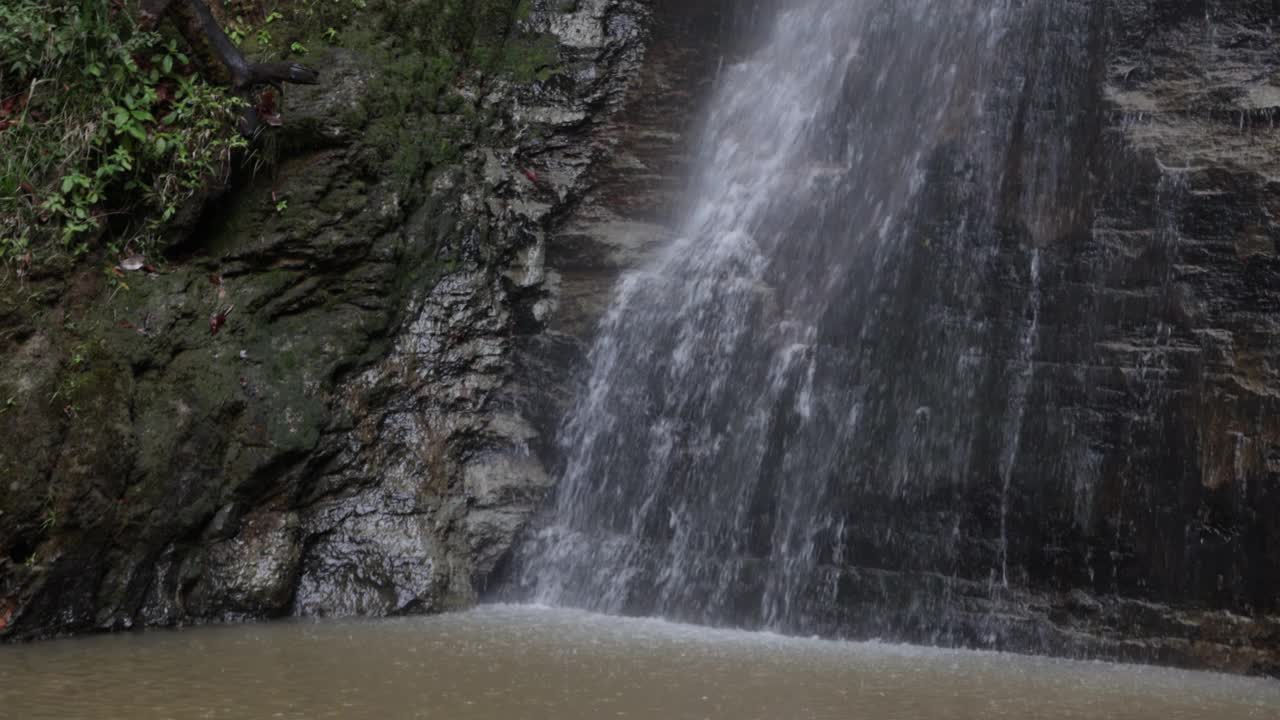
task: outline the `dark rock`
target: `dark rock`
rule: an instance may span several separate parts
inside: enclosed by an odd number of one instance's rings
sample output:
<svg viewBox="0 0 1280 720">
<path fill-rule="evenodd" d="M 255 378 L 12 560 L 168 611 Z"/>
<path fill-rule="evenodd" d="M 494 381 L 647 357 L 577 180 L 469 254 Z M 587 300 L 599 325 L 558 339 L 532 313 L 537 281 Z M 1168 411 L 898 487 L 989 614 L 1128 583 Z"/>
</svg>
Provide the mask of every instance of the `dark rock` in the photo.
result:
<svg viewBox="0 0 1280 720">
<path fill-rule="evenodd" d="M 777 630 L 1130 660 L 1274 675 L 1279 646 L 1270 639 L 1280 608 L 1280 493 L 1277 488 L 1275 345 L 1277 137 L 1274 125 L 1277 21 L 1274 4 L 1114 1 L 1029 4 L 1031 28 L 1006 47 L 1010 74 L 1034 81 L 1002 85 L 985 108 L 1006 161 L 998 189 L 974 187 L 973 163 L 962 141 L 934 148 L 908 247 L 894 258 L 891 280 L 848 279 L 849 307 L 832 307 L 819 323 L 814 385 L 833 426 L 856 398 L 864 422 L 827 468 L 806 466 L 807 447 L 790 444 L 806 483 L 817 483 L 826 524 L 842 528 L 838 538 L 812 531 L 793 540 L 815 545 L 816 568 L 786 595 L 797 601 Z M 668 218 L 643 212 L 675 205 L 651 190 L 665 187 L 660 171 L 679 165 L 631 137 L 615 157 L 649 178 L 640 191 L 607 174 L 599 188 L 622 187 L 616 197 L 591 198 L 570 215 L 546 254 L 564 292 L 546 333 L 528 338 L 520 374 L 553 391 L 527 395 L 536 427 L 551 431 L 572 395 L 553 380 L 565 363 L 579 363 L 611 283 L 663 234 Z M 773 548 L 768 530 L 731 556 L 680 557 L 685 574 L 662 567 L 671 529 L 662 521 L 639 532 L 622 611 L 749 627 L 768 625 L 761 603 Z M 653 97 L 621 127 L 672 128 L 671 119 L 643 125 L 646 107 L 663 114 L 671 86 L 646 84 L 642 73 L 639 97 Z M 753 508 L 768 517 L 789 469 L 769 465 Z M 673 30 L 663 28 L 645 73 L 684 49 Z M 972 203 L 993 203 L 989 233 L 961 223 Z M 725 596 L 709 589 L 727 564 L 739 569 Z M 660 493 L 625 502 L 685 507 Z M 502 596 L 524 597 L 517 570 Z M 692 28 L 699 9 L 671 7 Z M 799 423 L 779 409 L 772 422 L 794 429 Z M 671 575 L 686 579 L 684 587 L 657 589 Z M 549 467 L 557 461 L 555 447 L 543 447 Z M 638 238 L 624 246 L 603 239 Z"/>
<path fill-rule="evenodd" d="M 543 291 L 542 255 L 551 218 L 582 194 L 584 173 L 604 147 L 591 125 L 612 113 L 642 52 L 644 14 L 626 0 L 589 0 L 561 12 L 535 2 L 520 31 L 556 40 L 568 73 L 526 82 L 498 76 L 463 80 L 459 114 L 424 117 L 415 105 L 391 121 L 423 128 L 453 127 L 460 157 L 444 166 L 407 168 L 386 162 L 374 136 L 374 93 L 393 91 L 386 48 L 326 50 L 324 83 L 290 89 L 269 151 L 279 156 L 271 171 L 243 177 L 180 225 L 170 261 L 154 275 L 130 275 L 128 291 L 105 287 L 98 272 L 52 272 L 0 287 L 0 428 L 10 440 L 0 452 L 0 601 L 5 609 L 0 638 L 27 638 L 81 631 L 278 615 L 378 615 L 435 611 L 471 602 L 546 490 L 548 476 L 524 451 L 535 432 L 498 397 L 510 378 L 513 326 Z"/>
<path fill-rule="evenodd" d="M 27 638 L 80 631 L 277 615 L 386 615 L 463 607 L 487 589 L 551 483 L 556 429 L 618 273 L 638 265 L 666 238 L 690 160 L 689 134 L 721 60 L 749 50 L 759 34 L 747 3 L 613 0 L 536 1 L 525 29 L 557 36 L 560 66 L 544 79 L 460 84 L 472 116 L 431 122 L 471 124 L 454 161 L 415 178 L 395 177 L 371 136 L 370 98 L 384 72 L 372 51 L 331 50 L 322 85 L 289 89 L 274 176 L 247 178 L 187 221 L 169 265 L 115 293 L 96 270 L 48 266 L 22 284 L 0 284 L 0 609 L 0 638 Z M 1280 108 L 1275 3 L 1124 0 L 1058 2 L 1024 58 L 1059 73 L 1062 92 L 1011 93 L 996 105 L 1021 108 L 1018 136 L 1072 147 L 1063 166 L 1037 177 L 1033 141 L 1017 141 L 994 236 L 943 243 L 941 219 L 972 196 L 954 147 L 936 148 L 919 238 L 883 311 L 914 331 L 865 351 L 869 364 L 894 370 L 894 392 L 920 392 L 906 423 L 867 436 L 876 453 L 849 475 L 882 480 L 913 470 L 932 490 L 851 492 L 832 500 L 850 532 L 829 544 L 810 581 L 811 622 L 792 631 L 1124 659 L 1280 675 L 1280 379 L 1276 375 L 1280 138 L 1272 122 Z M 1012 345 L 1026 323 L 1032 254 L 1039 253 L 1041 312 L 1016 456 L 1002 471 Z M 982 412 L 950 419 L 936 368 L 957 359 L 925 352 L 924 338 L 968 339 Z M 726 622 L 757 623 L 764 547 L 751 547 Z M 856 370 L 838 336 L 823 348 L 831 378 Z M 962 458 L 932 442 L 957 423 L 972 441 Z M 234 304 L 222 330 L 211 335 L 209 317 Z M 646 612 L 654 598 L 637 597 L 630 611 Z M 827 328 L 849 320 L 833 310 Z"/>
</svg>

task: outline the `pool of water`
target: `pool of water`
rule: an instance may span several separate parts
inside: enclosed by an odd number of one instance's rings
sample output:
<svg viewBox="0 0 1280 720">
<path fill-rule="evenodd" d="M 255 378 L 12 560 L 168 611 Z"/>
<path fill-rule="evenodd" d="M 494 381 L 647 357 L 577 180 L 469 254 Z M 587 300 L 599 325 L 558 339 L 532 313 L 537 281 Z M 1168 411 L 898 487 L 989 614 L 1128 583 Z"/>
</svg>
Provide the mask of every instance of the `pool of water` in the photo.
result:
<svg viewBox="0 0 1280 720">
<path fill-rule="evenodd" d="M 487 606 L 471 612 L 434 617 L 380 621 L 295 621 L 89 637 L 0 648 L 0 717 L 19 719 L 293 718 L 499 720 L 650 718 L 657 720 L 800 720 L 826 718 L 873 720 L 1275 720 L 1280 717 L 1280 682 L 1143 667 L 866 643 L 828 642 L 521 606 Z"/>
</svg>

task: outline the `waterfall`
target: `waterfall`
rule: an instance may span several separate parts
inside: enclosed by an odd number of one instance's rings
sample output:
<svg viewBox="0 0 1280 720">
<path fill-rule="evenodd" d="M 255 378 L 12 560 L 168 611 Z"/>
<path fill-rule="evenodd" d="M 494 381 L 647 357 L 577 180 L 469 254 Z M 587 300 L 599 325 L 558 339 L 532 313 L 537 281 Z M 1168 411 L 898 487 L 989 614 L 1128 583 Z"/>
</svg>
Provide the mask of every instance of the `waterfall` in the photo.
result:
<svg viewBox="0 0 1280 720">
<path fill-rule="evenodd" d="M 989 594 L 992 569 L 1010 584 L 1015 516 L 1008 493 L 1016 477 L 1023 413 L 1034 392 L 1034 357 L 1040 305 L 1040 225 L 1009 218 L 1041 207 L 1062 172 L 1058 155 L 1016 138 L 1021 125 L 1037 121 L 1037 100 L 1061 87 L 1026 91 L 1047 50 L 1041 45 L 1055 20 L 1040 4 L 955 0 L 794 0 L 777 7 L 772 30 L 749 58 L 723 68 L 704 128 L 688 203 L 674 240 L 650 263 L 622 277 L 590 355 L 586 382 L 559 435 L 563 462 L 556 499 L 511 563 L 510 594 L 540 603 L 808 632 L 839 632 L 915 622 L 969 580 Z M 993 313 L 976 289 L 996 275 L 1023 291 L 1021 301 Z M 991 499 L 976 521 L 962 505 L 975 494 Z M 878 607 L 879 621 L 855 610 L 863 605 Z M 1008 358 L 991 348 L 1019 346 Z M 935 621 L 930 637 L 950 631 Z"/>
</svg>

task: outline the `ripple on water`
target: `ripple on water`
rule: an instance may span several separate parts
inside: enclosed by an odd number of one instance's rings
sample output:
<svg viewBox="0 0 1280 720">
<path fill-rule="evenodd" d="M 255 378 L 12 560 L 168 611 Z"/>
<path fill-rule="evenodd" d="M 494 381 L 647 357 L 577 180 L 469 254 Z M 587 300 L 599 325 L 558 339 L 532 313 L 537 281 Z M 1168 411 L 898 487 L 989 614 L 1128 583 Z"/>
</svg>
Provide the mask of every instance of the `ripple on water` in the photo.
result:
<svg viewBox="0 0 1280 720">
<path fill-rule="evenodd" d="M 282 718 L 445 718 L 451 720 L 510 720 L 628 718 L 769 719 L 865 718 L 874 720 L 1272 720 L 1280 716 L 1280 682 L 1155 668 L 869 643 L 847 643 L 690 626 L 655 620 L 619 618 L 567 610 L 501 605 L 446 616 L 380 621 L 296 621 L 83 638 L 0 648 L 0 717 L 41 719 Z"/>
</svg>

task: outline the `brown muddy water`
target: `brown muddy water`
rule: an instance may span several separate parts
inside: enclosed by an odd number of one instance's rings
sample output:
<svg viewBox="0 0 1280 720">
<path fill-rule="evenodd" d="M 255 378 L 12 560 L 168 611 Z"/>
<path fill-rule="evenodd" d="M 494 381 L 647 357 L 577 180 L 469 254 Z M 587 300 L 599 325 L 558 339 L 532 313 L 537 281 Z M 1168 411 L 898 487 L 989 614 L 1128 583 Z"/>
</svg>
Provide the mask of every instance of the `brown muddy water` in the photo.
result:
<svg viewBox="0 0 1280 720">
<path fill-rule="evenodd" d="M 349 622 L 284 622 L 91 637 L 0 648 L 0 718 L 115 719 L 209 718 L 519 720 L 609 719 L 770 720 L 845 719 L 880 720 L 1275 720 L 1280 717 L 1280 682 L 1143 667 L 865 643 L 828 642 L 521 606 L 487 606 L 471 612 L 427 618 Z"/>
</svg>

